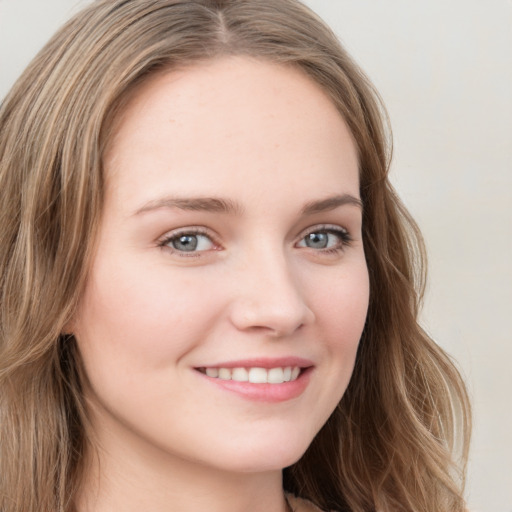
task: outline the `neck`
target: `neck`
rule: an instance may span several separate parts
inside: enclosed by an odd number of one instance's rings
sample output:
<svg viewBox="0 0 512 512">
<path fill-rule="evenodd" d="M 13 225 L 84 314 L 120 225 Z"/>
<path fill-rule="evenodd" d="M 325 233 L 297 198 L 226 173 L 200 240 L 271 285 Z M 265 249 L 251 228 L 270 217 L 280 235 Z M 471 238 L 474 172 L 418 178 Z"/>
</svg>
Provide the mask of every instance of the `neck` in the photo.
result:
<svg viewBox="0 0 512 512">
<path fill-rule="evenodd" d="M 156 455 L 146 448 L 136 450 L 133 446 L 128 450 L 125 443 L 116 450 L 110 444 L 108 453 L 100 449 L 90 450 L 85 465 L 85 476 L 77 502 L 77 512 L 112 512 L 120 510 L 124 512 L 138 512 L 142 510 L 150 510 L 154 512 L 196 512 L 201 509 L 211 512 L 287 512 L 288 508 L 282 491 L 282 474 L 280 470 L 242 473 L 224 470 L 169 456 Z"/>
</svg>

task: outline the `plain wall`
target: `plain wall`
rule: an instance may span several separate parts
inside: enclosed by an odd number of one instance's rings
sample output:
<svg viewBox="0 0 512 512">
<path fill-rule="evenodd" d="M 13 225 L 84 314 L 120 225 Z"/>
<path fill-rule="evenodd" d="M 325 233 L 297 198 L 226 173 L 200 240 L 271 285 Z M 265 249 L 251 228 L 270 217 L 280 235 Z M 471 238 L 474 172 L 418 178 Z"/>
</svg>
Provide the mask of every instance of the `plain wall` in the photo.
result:
<svg viewBox="0 0 512 512">
<path fill-rule="evenodd" d="M 430 282 L 422 322 L 436 340 L 458 360 L 468 382 L 474 403 L 475 425 L 468 485 L 469 504 L 473 512 L 512 512 L 512 269 L 512 0 L 431 0 L 427 2 L 413 2 L 405 0 L 308 0 L 308 4 L 328 22 L 377 86 L 388 108 L 395 138 L 393 181 L 421 227 L 426 238 L 430 259 Z M 30 59 L 60 24 L 88 1 L 62 0 L 0 0 L 0 99 L 4 95 Z"/>
</svg>

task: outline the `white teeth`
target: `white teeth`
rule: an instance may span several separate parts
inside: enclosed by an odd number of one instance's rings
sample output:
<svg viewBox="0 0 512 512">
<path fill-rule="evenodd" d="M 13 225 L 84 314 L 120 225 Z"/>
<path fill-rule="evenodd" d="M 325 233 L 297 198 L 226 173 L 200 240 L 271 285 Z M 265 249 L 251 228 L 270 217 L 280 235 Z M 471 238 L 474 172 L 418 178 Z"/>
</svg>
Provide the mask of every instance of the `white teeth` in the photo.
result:
<svg viewBox="0 0 512 512">
<path fill-rule="evenodd" d="M 216 368 L 206 368 L 206 375 L 210 377 L 217 378 L 219 375 L 219 370 Z"/>
<path fill-rule="evenodd" d="M 224 380 L 231 380 L 241 382 L 248 382 L 258 384 L 266 383 L 275 384 L 279 384 L 296 380 L 301 372 L 300 367 L 279 367 L 267 369 L 258 367 L 246 368 L 241 367 L 233 368 L 221 368 L 205 368 L 204 372 L 208 377 L 217 378 Z"/>
<path fill-rule="evenodd" d="M 276 384 L 285 382 L 284 381 L 284 372 L 282 368 L 273 368 L 268 370 L 267 381 L 269 383 L 276 383 Z"/>
<path fill-rule="evenodd" d="M 249 382 L 254 383 L 267 383 L 267 370 L 263 368 L 259 368 L 255 367 L 256 368 L 250 368 L 249 373 Z"/>
<path fill-rule="evenodd" d="M 248 371 L 244 368 L 234 368 L 232 372 L 232 376 L 231 379 L 235 381 L 243 382 L 247 382 L 249 379 L 249 375 Z"/>
<path fill-rule="evenodd" d="M 219 373 L 218 377 L 223 380 L 231 380 L 232 374 L 230 369 L 226 368 L 219 368 Z"/>
</svg>

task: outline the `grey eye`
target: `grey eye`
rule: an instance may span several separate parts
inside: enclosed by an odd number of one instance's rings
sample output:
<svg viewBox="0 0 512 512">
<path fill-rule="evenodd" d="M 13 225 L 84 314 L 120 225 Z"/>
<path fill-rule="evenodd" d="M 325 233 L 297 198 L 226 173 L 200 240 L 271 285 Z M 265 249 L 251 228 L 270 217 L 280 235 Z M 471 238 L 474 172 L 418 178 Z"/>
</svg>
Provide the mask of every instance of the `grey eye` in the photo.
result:
<svg viewBox="0 0 512 512">
<path fill-rule="evenodd" d="M 329 233 L 321 232 L 317 232 L 315 233 L 311 233 L 307 235 L 304 239 L 306 247 L 317 249 L 323 249 L 328 247 L 330 242 L 329 237 L 337 238 L 335 236 Z"/>
<path fill-rule="evenodd" d="M 299 247 L 305 247 L 318 250 L 331 249 L 343 246 L 347 240 L 348 236 L 348 233 L 341 231 L 335 231 L 319 230 L 308 233 L 298 244 Z"/>
<path fill-rule="evenodd" d="M 185 252 L 204 251 L 213 248 L 213 243 L 208 236 L 200 234 L 188 233 L 184 233 L 176 236 L 170 239 L 167 243 L 171 248 L 181 252 Z"/>
</svg>

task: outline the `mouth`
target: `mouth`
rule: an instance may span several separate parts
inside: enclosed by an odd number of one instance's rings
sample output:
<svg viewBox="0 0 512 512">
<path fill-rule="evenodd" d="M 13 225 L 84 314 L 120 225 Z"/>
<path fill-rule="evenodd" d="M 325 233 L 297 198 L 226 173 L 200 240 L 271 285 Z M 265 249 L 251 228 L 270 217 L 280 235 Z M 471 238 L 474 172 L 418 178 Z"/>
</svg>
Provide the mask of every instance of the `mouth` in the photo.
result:
<svg viewBox="0 0 512 512">
<path fill-rule="evenodd" d="M 253 384 L 281 384 L 296 381 L 299 377 L 304 369 L 298 366 L 281 366 L 269 368 L 257 367 L 236 367 L 232 368 L 222 367 L 205 367 L 196 369 L 200 372 L 211 378 L 227 381 L 246 382 Z"/>
<path fill-rule="evenodd" d="M 246 400 L 255 402 L 274 403 L 284 402 L 298 397 L 305 391 L 308 386 L 315 368 L 313 361 L 306 359 L 292 356 L 279 358 L 256 358 L 222 362 L 209 366 L 196 367 L 194 370 L 217 389 L 233 393 Z"/>
</svg>

